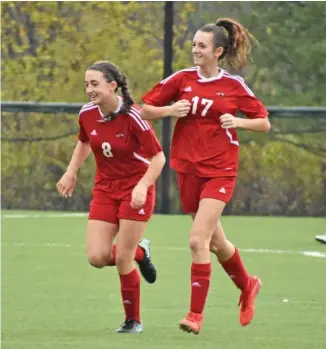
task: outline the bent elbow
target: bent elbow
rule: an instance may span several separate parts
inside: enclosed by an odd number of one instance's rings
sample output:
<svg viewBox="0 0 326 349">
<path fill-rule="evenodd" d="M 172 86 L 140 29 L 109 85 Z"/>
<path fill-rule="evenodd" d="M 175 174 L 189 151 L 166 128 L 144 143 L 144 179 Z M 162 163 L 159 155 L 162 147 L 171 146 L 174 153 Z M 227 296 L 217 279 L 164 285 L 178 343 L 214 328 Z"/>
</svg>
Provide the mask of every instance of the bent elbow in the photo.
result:
<svg viewBox="0 0 326 349">
<path fill-rule="evenodd" d="M 148 107 L 146 104 L 144 104 L 141 109 L 140 111 L 140 115 L 143 120 L 147 120 L 149 117 L 148 112 L 149 114 Z"/>
<path fill-rule="evenodd" d="M 159 169 L 160 173 L 163 169 L 166 163 L 166 159 L 165 155 L 163 151 L 162 151 L 158 153 L 153 157 L 152 161 L 154 158 L 155 160 L 156 165 L 160 170 Z"/>
<path fill-rule="evenodd" d="M 270 122 L 268 121 L 267 120 L 266 131 L 264 132 L 268 133 L 272 127 Z"/>
<path fill-rule="evenodd" d="M 164 167 L 167 161 L 167 160 L 164 154 L 163 155 L 163 167 Z"/>
<path fill-rule="evenodd" d="M 165 155 L 163 151 L 162 151 L 158 154 L 162 168 L 164 167 L 166 163 L 166 159 Z"/>
<path fill-rule="evenodd" d="M 271 128 L 271 125 L 268 119 L 265 125 L 264 132 L 267 133 L 269 132 Z"/>
</svg>

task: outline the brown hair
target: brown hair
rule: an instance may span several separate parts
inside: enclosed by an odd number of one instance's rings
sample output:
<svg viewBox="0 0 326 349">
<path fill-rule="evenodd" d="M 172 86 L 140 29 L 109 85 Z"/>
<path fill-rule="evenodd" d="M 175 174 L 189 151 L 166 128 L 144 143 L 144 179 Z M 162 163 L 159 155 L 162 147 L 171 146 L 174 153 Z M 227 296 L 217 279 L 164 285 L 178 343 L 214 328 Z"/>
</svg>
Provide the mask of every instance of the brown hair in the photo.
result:
<svg viewBox="0 0 326 349">
<path fill-rule="evenodd" d="M 99 71 L 103 73 L 104 77 L 107 82 L 116 81 L 117 85 L 117 88 L 115 92 L 120 88 L 122 93 L 123 99 L 123 103 L 122 107 L 118 113 L 124 114 L 129 112 L 131 107 L 134 102 L 131 96 L 127 86 L 127 80 L 126 76 L 122 73 L 118 67 L 112 63 L 108 61 L 97 61 L 87 68 L 87 70 L 92 70 Z"/>
<path fill-rule="evenodd" d="M 236 69 L 244 67 L 248 62 L 251 56 L 252 42 L 252 37 L 248 31 L 239 23 L 231 19 L 227 18 L 221 18 L 216 20 L 216 24 L 207 24 L 200 28 L 199 30 L 203 32 L 212 32 L 214 37 L 214 42 L 215 48 L 222 47 L 224 49 L 222 54 L 219 58 L 219 60 L 225 59 L 225 60 L 231 67 Z"/>
</svg>

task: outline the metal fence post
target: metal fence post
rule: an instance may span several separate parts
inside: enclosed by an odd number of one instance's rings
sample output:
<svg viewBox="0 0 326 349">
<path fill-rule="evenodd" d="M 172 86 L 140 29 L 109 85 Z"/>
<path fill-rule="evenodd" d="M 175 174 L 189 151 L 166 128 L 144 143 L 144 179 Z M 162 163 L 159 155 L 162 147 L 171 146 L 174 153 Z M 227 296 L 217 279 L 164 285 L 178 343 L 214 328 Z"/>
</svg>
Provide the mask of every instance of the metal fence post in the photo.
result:
<svg viewBox="0 0 326 349">
<path fill-rule="evenodd" d="M 164 5 L 164 66 L 163 79 L 172 74 L 173 48 L 173 11 L 174 1 L 166 1 Z M 162 172 L 160 183 L 160 213 L 166 214 L 170 213 L 170 174 L 169 161 L 167 161 Z M 169 117 L 163 119 L 162 126 L 162 144 L 165 156 L 168 160 L 170 156 L 171 123 L 171 121 Z"/>
</svg>

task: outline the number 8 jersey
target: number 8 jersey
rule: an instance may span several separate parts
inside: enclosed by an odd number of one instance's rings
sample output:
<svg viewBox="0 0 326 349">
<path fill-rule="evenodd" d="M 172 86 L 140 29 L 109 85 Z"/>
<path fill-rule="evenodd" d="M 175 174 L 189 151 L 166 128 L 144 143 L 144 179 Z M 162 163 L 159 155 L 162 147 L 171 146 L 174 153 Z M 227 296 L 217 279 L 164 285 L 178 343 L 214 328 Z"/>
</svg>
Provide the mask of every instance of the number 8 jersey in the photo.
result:
<svg viewBox="0 0 326 349">
<path fill-rule="evenodd" d="M 152 157 L 163 150 L 162 149 L 149 123 L 141 119 L 139 113 L 139 107 L 135 104 L 132 106 L 128 114 L 118 114 L 113 120 L 109 121 L 103 122 L 103 115 L 98 106 L 92 103 L 88 103 L 81 108 L 79 115 L 79 135 L 78 137 L 81 142 L 89 142 L 92 150 L 95 156 L 96 165 L 95 188 L 106 191 L 109 185 L 108 182 L 118 179 L 131 178 L 137 180 L 145 173 Z M 119 105 L 118 109 L 120 109 L 122 104 L 122 100 L 119 96 Z"/>
<path fill-rule="evenodd" d="M 264 118 L 268 116 L 268 112 L 262 103 L 252 92 L 241 77 L 232 75 L 224 70 L 220 70 L 219 75 L 211 78 L 205 78 L 199 74 L 199 67 L 194 67 L 176 72 L 156 85 L 146 94 L 141 98 L 145 103 L 154 106 L 164 106 L 183 99 L 191 101 L 191 109 L 186 117 L 177 119 L 172 140 L 170 165 L 178 172 L 188 173 L 201 177 L 225 177 L 236 176 L 238 168 L 239 141 L 235 129 L 222 129 L 220 121 L 220 116 L 226 113 L 235 115 L 239 110 L 249 118 Z"/>
</svg>

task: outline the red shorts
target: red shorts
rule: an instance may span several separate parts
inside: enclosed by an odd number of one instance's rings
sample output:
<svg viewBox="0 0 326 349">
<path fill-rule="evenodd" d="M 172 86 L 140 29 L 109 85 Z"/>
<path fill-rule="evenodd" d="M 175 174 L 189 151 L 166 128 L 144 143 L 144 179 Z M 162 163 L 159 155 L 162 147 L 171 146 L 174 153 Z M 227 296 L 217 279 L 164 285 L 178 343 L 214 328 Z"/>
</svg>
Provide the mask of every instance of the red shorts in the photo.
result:
<svg viewBox="0 0 326 349">
<path fill-rule="evenodd" d="M 131 198 L 131 193 L 137 182 L 132 181 L 131 183 L 130 179 L 118 180 L 114 181 L 115 183 L 106 191 L 100 190 L 95 188 L 93 191 L 93 197 L 90 205 L 90 209 L 88 219 L 105 221 L 110 223 L 119 224 L 119 219 L 124 219 L 147 222 L 151 218 L 155 205 L 155 184 L 148 189 L 146 202 L 142 208 L 134 209 L 130 206 Z"/>
<path fill-rule="evenodd" d="M 181 173 L 177 173 L 177 178 L 179 189 L 180 197 L 182 208 L 185 213 L 193 213 L 197 212 L 199 205 L 200 200 L 204 198 L 211 198 L 222 201 L 227 203 L 231 200 L 233 192 L 235 187 L 236 181 L 236 177 L 219 177 L 213 178 L 197 177 L 193 175 L 189 174 Z"/>
</svg>

